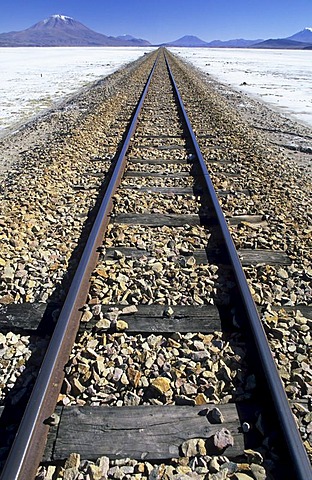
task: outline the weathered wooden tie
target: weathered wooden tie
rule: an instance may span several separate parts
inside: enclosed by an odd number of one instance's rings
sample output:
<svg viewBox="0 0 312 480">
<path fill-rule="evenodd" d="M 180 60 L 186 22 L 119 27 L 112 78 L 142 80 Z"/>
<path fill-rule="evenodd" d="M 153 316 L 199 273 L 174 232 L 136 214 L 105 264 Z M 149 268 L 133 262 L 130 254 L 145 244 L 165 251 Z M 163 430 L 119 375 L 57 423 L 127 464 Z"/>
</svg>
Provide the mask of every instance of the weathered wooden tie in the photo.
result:
<svg viewBox="0 0 312 480">
<path fill-rule="evenodd" d="M 112 215 L 111 218 L 112 223 L 119 224 L 126 224 L 141 225 L 158 227 L 159 226 L 169 226 L 176 227 L 188 225 L 207 225 L 215 223 L 214 220 L 215 217 L 210 213 L 206 213 L 201 215 L 195 214 L 155 214 L 151 215 L 150 213 L 143 214 L 127 213 L 120 213 L 122 214 Z M 248 224 L 259 225 L 265 225 L 266 223 L 263 219 L 262 215 L 243 215 L 241 216 L 234 216 L 227 219 L 227 220 L 230 225 L 238 225 L 244 222 Z"/>
<path fill-rule="evenodd" d="M 224 454 L 229 458 L 235 458 L 243 454 L 244 448 L 244 438 L 235 404 L 218 405 L 224 418 L 224 424 L 214 424 L 210 422 L 208 410 L 215 408 L 214 404 L 193 407 L 185 406 L 153 406 L 143 405 L 136 407 L 70 407 L 58 408 L 56 412 L 60 418 L 58 426 L 51 429 L 45 454 L 45 461 L 57 461 L 67 458 L 71 452 L 79 453 L 83 459 L 96 459 L 102 456 L 107 456 L 111 458 L 128 458 L 150 460 L 162 460 L 176 458 L 181 455 L 181 447 L 184 442 L 191 439 L 205 439 L 207 455 Z M 229 446 L 223 450 L 218 450 L 214 444 L 214 436 L 224 429 L 229 432 L 233 439 L 233 446 Z"/>
<path fill-rule="evenodd" d="M 291 264 L 291 260 L 285 252 L 272 250 L 250 249 L 242 249 L 237 252 L 243 266 L 257 265 L 261 264 L 274 265 L 281 265 L 286 266 Z M 225 253 L 221 251 L 217 253 L 214 249 L 207 247 L 207 250 L 199 249 L 188 253 L 188 255 L 177 255 L 174 257 L 178 262 L 180 258 L 191 256 L 195 258 L 197 264 L 218 263 L 222 263 L 225 257 Z M 138 249 L 134 247 L 117 247 L 115 248 L 108 248 L 105 255 L 105 259 L 112 259 L 116 258 L 116 251 L 127 257 L 138 258 L 143 256 L 152 257 L 154 253 L 144 250 Z M 207 252 L 209 255 L 209 261 L 208 263 Z"/>
<path fill-rule="evenodd" d="M 121 312 L 119 318 L 128 323 L 127 333 L 137 332 L 149 334 L 150 333 L 173 333 L 177 332 L 184 333 L 192 332 L 211 333 L 221 330 L 221 319 L 230 319 L 230 314 L 225 307 L 221 308 L 214 305 L 176 305 L 172 306 L 152 304 L 150 305 L 138 305 L 134 307 L 138 310 L 130 314 L 124 313 L 128 308 L 124 305 L 118 305 L 101 305 L 101 310 L 104 315 L 109 312 L 112 308 L 116 308 Z M 93 317 L 84 328 L 92 328 L 99 320 Z"/>
<path fill-rule="evenodd" d="M 141 164 L 156 165 L 166 165 L 170 164 L 177 165 L 184 165 L 190 163 L 185 159 L 164 159 L 158 158 L 154 159 L 143 158 L 145 159 L 137 158 L 131 158 L 133 159 L 129 159 L 129 164 L 132 163 L 137 164 L 137 163 Z"/>
<path fill-rule="evenodd" d="M 165 195 L 190 195 L 199 196 L 203 193 L 200 186 L 188 187 L 159 187 L 139 186 L 135 185 L 131 186 L 127 185 L 124 185 L 119 188 L 119 190 L 129 190 L 141 192 L 159 193 Z M 250 197 L 250 191 L 246 189 L 242 189 L 244 190 L 239 190 L 234 192 L 230 190 L 217 190 L 216 192 L 218 196 L 222 197 L 230 195 L 234 196 L 241 195 Z"/>
<path fill-rule="evenodd" d="M 168 306 L 151 304 L 152 305 L 137 305 L 138 312 L 127 315 L 122 314 L 121 318 L 129 324 L 128 332 L 140 332 L 144 333 L 151 332 L 196 332 L 209 333 L 213 331 L 220 331 L 220 308 L 213 305 L 198 305 L 172 306 L 174 312 L 171 316 L 166 313 Z M 47 309 L 47 304 L 41 303 L 24 303 L 20 304 L 1 305 L 0 310 L 0 331 L 4 332 L 11 331 L 19 331 L 30 332 L 34 334 L 43 335 L 47 333 L 45 328 L 42 324 L 42 319 Z M 312 319 L 312 307 L 305 305 L 300 305 L 296 306 L 272 306 L 272 311 L 278 311 L 282 309 L 288 312 L 295 312 L 300 311 L 304 317 Z M 126 305 L 120 305 L 110 304 L 100 306 L 104 314 L 112 308 L 124 309 Z M 47 323 L 53 327 L 54 323 L 52 316 L 53 308 L 50 309 L 51 314 L 47 316 Z M 229 318 L 226 309 L 222 309 L 221 317 L 225 319 Z M 87 324 L 91 329 L 98 320 L 94 318 Z M 260 312 L 264 308 L 260 306 L 258 308 Z M 53 310 L 58 310 L 56 304 Z M 41 326 L 40 331 L 37 329 Z"/>
</svg>

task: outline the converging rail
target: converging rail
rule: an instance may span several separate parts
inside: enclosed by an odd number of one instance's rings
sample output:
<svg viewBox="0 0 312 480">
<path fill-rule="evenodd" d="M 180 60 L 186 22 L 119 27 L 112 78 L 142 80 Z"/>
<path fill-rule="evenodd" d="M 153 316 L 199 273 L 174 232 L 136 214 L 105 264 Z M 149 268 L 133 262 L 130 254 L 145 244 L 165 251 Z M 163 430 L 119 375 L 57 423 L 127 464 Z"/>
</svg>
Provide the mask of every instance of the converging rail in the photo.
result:
<svg viewBox="0 0 312 480">
<path fill-rule="evenodd" d="M 210 228 L 216 238 L 216 249 L 198 249 L 179 260 L 188 275 L 192 262 L 207 263 L 207 258 L 218 264 L 227 264 L 235 279 L 234 296 L 228 305 L 169 305 L 141 303 L 139 297 L 132 301 L 128 298 L 116 305 L 113 301 L 101 306 L 104 317 L 110 307 L 125 308 L 123 315 L 124 323 L 120 331 L 135 332 L 159 332 L 168 334 L 178 332 L 212 332 L 220 328 L 220 320 L 215 320 L 217 311 L 225 322 L 232 322 L 234 309 L 235 321 L 250 340 L 250 349 L 257 358 L 251 362 L 258 368 L 257 379 L 264 394 L 263 404 L 270 404 L 271 416 L 278 426 L 279 443 L 293 472 L 289 478 L 304 480 L 311 478 L 311 467 L 292 413 L 241 264 L 250 261 L 255 252 L 237 251 L 227 225 L 240 220 L 234 217 L 226 220 L 221 208 L 171 69 L 172 56 L 160 50 L 119 150 L 103 199 L 57 322 L 33 390 L 1 476 L 2 480 L 32 479 L 43 456 L 49 461 L 53 458 L 53 445 L 57 443 L 54 436 L 44 453 L 48 433 L 58 435 L 58 428 L 64 436 L 59 446 L 59 460 L 68 454 L 67 442 L 71 444 L 81 425 L 90 442 L 84 453 L 93 455 L 111 452 L 111 458 L 118 458 L 122 455 L 159 460 L 179 456 L 180 444 L 191 438 L 203 438 L 209 443 L 212 437 L 219 438 L 220 426 L 218 421 L 209 419 L 209 409 L 214 405 L 206 402 L 188 406 L 184 397 L 179 405 L 165 407 L 158 404 L 104 407 L 98 406 L 68 407 L 57 411 L 61 418 L 60 426 L 53 427 L 53 417 L 64 378 L 64 368 L 70 356 L 89 294 L 91 278 L 101 257 L 108 259 L 149 257 L 150 253 L 143 242 L 139 249 L 120 245 L 106 247 L 103 241 L 108 225 L 130 225 L 137 224 L 159 228 L 166 226 L 189 229 L 198 225 Z M 176 104 L 180 113 L 188 155 L 186 160 L 172 160 L 168 154 L 165 159 L 148 157 L 145 164 L 156 168 L 155 172 L 138 172 L 135 168 L 145 160 L 131 157 L 132 140 L 151 85 L 158 69 L 163 67 L 165 61 Z M 181 207 L 181 214 L 165 213 L 125 212 L 113 213 L 122 178 L 135 181 L 123 187 L 123 197 L 131 190 L 150 195 L 170 195 L 174 198 L 188 193 L 201 198 L 200 213 L 189 213 L 187 208 Z M 218 405 L 227 423 L 220 443 L 224 442 L 224 452 L 235 458 L 241 456 L 249 434 L 248 425 L 242 430 L 241 408 L 238 401 L 237 411 L 234 404 Z M 195 185 L 181 188 L 178 181 L 190 177 L 189 172 L 183 169 L 179 172 L 175 169 L 164 175 L 174 183 L 169 187 L 157 187 L 157 165 L 190 166 Z M 171 135 L 172 145 L 159 145 L 158 154 L 186 149 L 174 143 Z M 154 388 L 163 394 L 169 391 L 166 378 L 154 382 Z M 155 184 L 138 187 L 135 183 L 140 175 L 155 179 Z M 156 276 L 162 270 L 161 262 L 154 262 L 151 268 Z M 155 420 L 162 418 L 167 430 L 163 433 L 161 424 L 153 431 Z M 132 430 L 135 423 L 140 432 L 135 438 L 126 432 Z M 276 261 L 287 261 L 279 252 L 275 252 Z M 202 416 L 206 406 L 208 422 L 203 425 Z M 249 222 L 260 222 L 261 218 L 249 217 Z M 100 428 L 95 437 L 96 426 L 104 423 L 105 428 Z M 217 452 L 216 439 L 211 452 Z M 138 384 L 139 380 L 132 378 L 133 385 Z M 135 305 L 133 309 L 127 309 L 126 305 Z M 195 362 L 200 355 L 194 353 Z M 62 428 L 62 421 L 69 422 Z M 175 317 L 171 310 L 178 312 Z M 88 328 L 93 328 L 92 320 Z"/>
<path fill-rule="evenodd" d="M 167 64 L 170 75 L 180 107 L 187 125 L 188 130 L 209 194 L 221 228 L 225 244 L 230 258 L 234 273 L 241 296 L 248 327 L 250 327 L 252 332 L 254 341 L 258 350 L 259 358 L 262 365 L 264 375 L 268 384 L 277 415 L 284 433 L 287 445 L 299 479 L 308 478 L 311 473 L 311 467 L 305 451 L 292 413 L 281 381 L 263 328 L 244 273 L 241 264 L 240 260 L 229 231 L 206 166 L 187 115 L 183 105 L 182 99 L 177 88 L 168 63 Z"/>
</svg>

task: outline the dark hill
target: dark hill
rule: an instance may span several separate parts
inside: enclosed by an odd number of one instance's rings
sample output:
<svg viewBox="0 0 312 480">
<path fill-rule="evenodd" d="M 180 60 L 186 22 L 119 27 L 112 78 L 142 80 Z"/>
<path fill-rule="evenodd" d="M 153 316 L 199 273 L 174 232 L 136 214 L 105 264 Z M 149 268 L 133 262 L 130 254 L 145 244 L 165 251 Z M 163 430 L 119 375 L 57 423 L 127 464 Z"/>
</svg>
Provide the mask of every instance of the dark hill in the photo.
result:
<svg viewBox="0 0 312 480">
<path fill-rule="evenodd" d="M 182 47 L 204 47 L 208 45 L 207 42 L 206 42 L 195 36 L 190 35 L 186 35 L 174 41 L 163 44 L 163 46 Z"/>
<path fill-rule="evenodd" d="M 287 39 L 269 39 L 265 41 L 254 45 L 253 44 L 252 48 L 273 49 L 303 49 L 309 46 L 309 44 L 301 42 L 291 40 Z"/>
</svg>

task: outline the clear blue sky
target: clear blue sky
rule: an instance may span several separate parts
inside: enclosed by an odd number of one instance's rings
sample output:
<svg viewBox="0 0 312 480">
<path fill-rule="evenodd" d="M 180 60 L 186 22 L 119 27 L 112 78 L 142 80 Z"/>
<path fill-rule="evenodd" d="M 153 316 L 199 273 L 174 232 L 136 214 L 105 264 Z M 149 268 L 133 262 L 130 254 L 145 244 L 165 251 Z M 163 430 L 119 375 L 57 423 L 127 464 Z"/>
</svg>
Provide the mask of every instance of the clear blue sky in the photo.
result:
<svg viewBox="0 0 312 480">
<path fill-rule="evenodd" d="M 108 35 L 131 34 L 135 36 L 147 39 L 154 43 L 159 43 L 176 39 L 184 35 L 195 35 L 207 41 L 217 39 L 224 40 L 236 38 L 246 38 L 246 39 L 287 37 L 301 30 L 305 27 L 312 27 L 312 0 L 128 0 L 1 0 L 0 7 L 0 32 L 5 32 L 24 29 L 53 14 L 61 14 L 70 16 L 96 31 Z"/>
</svg>

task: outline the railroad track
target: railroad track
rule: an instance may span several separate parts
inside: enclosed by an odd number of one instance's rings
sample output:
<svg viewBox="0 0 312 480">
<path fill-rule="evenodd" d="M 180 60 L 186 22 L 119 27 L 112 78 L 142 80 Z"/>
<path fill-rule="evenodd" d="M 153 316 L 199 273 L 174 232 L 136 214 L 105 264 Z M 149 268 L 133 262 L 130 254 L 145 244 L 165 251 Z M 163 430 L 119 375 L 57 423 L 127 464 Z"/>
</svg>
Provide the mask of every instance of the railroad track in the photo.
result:
<svg viewBox="0 0 312 480">
<path fill-rule="evenodd" d="M 111 459 L 130 458 L 140 461 L 141 479 L 147 471 L 143 461 L 159 464 L 173 462 L 181 457 L 192 458 L 194 468 L 205 469 L 211 459 L 225 456 L 238 466 L 250 459 L 247 469 L 252 479 L 257 474 L 291 478 L 306 479 L 311 478 L 311 469 L 242 268 L 242 264 L 264 263 L 285 264 L 290 261 L 283 252 L 264 250 L 236 250 L 227 226 L 244 222 L 256 225 L 264 221 L 262 215 L 238 215 L 225 219 L 169 66 L 174 60 L 160 51 L 110 173 L 103 200 L 54 331 L 42 366 L 2 474 L 3 479 L 34 478 L 39 462 L 60 462 L 75 452 L 92 461 L 105 455 Z M 192 468 L 183 461 L 180 466 L 187 473 Z M 230 191 L 220 189 L 217 195 L 226 197 Z M 34 307 L 30 306 L 30 314 L 34 319 Z M 263 463 L 259 473 L 256 463 Z M 248 191 L 240 191 L 240 195 L 248 195 Z M 36 312 L 39 318 L 43 307 Z"/>
</svg>

